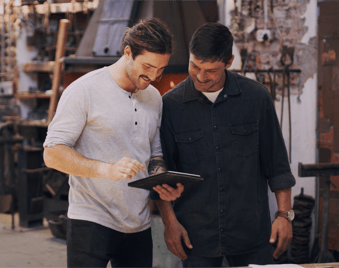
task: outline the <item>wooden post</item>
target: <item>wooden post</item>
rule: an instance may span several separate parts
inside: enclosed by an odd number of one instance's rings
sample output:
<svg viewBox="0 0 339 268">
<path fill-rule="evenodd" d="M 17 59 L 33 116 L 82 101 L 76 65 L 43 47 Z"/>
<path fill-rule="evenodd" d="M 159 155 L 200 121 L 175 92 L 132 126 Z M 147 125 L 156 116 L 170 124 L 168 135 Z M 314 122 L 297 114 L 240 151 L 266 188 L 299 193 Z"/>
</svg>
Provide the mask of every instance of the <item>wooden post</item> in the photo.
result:
<svg viewBox="0 0 339 268">
<path fill-rule="evenodd" d="M 59 90 L 61 78 L 61 70 L 62 64 L 59 60 L 64 57 L 65 50 L 65 46 L 67 34 L 67 28 L 70 22 L 66 19 L 61 19 L 59 23 L 58 37 L 57 39 L 56 50 L 54 68 L 53 72 L 52 89 L 52 94 L 50 100 L 48 116 L 48 123 L 50 123 L 55 113 L 59 97 Z"/>
</svg>

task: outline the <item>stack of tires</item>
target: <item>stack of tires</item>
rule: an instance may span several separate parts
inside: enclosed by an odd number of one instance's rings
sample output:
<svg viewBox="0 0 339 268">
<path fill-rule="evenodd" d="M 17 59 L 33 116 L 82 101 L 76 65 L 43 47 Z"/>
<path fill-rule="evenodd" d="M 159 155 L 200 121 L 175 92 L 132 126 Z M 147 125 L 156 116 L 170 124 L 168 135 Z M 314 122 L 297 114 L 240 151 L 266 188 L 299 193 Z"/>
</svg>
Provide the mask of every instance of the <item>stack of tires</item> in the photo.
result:
<svg viewBox="0 0 339 268">
<path fill-rule="evenodd" d="M 310 233 L 312 224 L 312 220 L 311 215 L 314 205 L 315 201 L 313 197 L 303 194 L 303 187 L 301 190 L 301 194 L 294 197 L 293 209 L 295 213 L 295 218 L 292 223 L 293 227 L 293 237 L 291 243 L 291 251 L 290 262 L 298 264 L 307 263 L 309 262 L 309 253 Z"/>
</svg>

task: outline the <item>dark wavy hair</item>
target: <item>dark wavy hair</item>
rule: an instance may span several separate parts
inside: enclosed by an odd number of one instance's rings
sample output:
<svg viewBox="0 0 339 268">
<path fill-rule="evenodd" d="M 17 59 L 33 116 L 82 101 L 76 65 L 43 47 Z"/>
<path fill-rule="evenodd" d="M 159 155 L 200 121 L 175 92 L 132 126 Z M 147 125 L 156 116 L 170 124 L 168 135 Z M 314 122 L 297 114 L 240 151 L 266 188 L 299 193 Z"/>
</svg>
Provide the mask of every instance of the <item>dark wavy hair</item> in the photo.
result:
<svg viewBox="0 0 339 268">
<path fill-rule="evenodd" d="M 219 23 L 214 23 L 210 22 L 203 25 L 196 30 L 191 39 L 189 46 L 189 51 L 197 58 L 204 61 L 221 61 L 227 64 L 232 56 L 233 37 L 231 33 L 227 27 Z"/>
<path fill-rule="evenodd" d="M 133 59 L 140 54 L 145 50 L 155 53 L 162 54 L 172 54 L 173 36 L 166 26 L 162 21 L 157 18 L 153 18 L 151 19 L 143 20 L 136 24 L 131 28 L 127 28 L 123 37 L 121 49 L 123 55 L 123 50 L 128 44 L 131 48 Z"/>
</svg>

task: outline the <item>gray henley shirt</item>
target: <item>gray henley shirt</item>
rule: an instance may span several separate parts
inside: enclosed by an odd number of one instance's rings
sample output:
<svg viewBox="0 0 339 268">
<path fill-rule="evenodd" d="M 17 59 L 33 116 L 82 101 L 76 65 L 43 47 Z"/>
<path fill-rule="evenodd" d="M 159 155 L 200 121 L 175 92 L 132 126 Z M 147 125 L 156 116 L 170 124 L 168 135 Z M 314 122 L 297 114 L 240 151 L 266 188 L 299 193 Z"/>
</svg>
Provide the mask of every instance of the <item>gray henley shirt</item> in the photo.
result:
<svg viewBox="0 0 339 268">
<path fill-rule="evenodd" d="M 131 181 L 138 180 L 148 176 L 147 168 L 151 157 L 162 156 L 159 133 L 162 111 L 162 100 L 158 91 L 151 85 L 145 89 L 132 94 L 120 88 L 109 73 L 108 68 L 104 67 L 86 74 L 67 87 L 60 98 L 55 116 L 49 126 L 47 136 L 43 147 L 49 147 L 59 144 L 66 145 L 74 149 L 85 157 L 108 163 L 115 163 L 125 156 L 136 160 L 145 165 L 146 172 L 140 171 Z M 81 177 L 70 175 L 69 180 L 70 188 L 68 218 L 91 221 L 115 230 L 126 233 L 140 232 L 150 227 L 149 191 L 135 188 L 128 187 L 128 181 L 124 179 L 117 181 L 101 178 L 95 178 Z"/>
</svg>

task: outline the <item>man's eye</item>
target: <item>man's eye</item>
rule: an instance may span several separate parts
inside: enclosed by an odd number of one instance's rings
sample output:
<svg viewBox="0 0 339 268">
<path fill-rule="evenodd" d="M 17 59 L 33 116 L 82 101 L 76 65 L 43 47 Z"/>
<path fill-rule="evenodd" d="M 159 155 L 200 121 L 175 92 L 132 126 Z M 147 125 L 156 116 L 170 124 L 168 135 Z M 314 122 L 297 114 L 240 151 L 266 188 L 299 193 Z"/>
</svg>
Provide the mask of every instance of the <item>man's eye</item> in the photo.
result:
<svg viewBox="0 0 339 268">
<path fill-rule="evenodd" d="M 215 73 L 217 71 L 215 70 L 208 70 L 209 73 Z"/>
<path fill-rule="evenodd" d="M 150 66 L 144 65 L 145 68 L 148 69 L 150 68 Z"/>
</svg>

